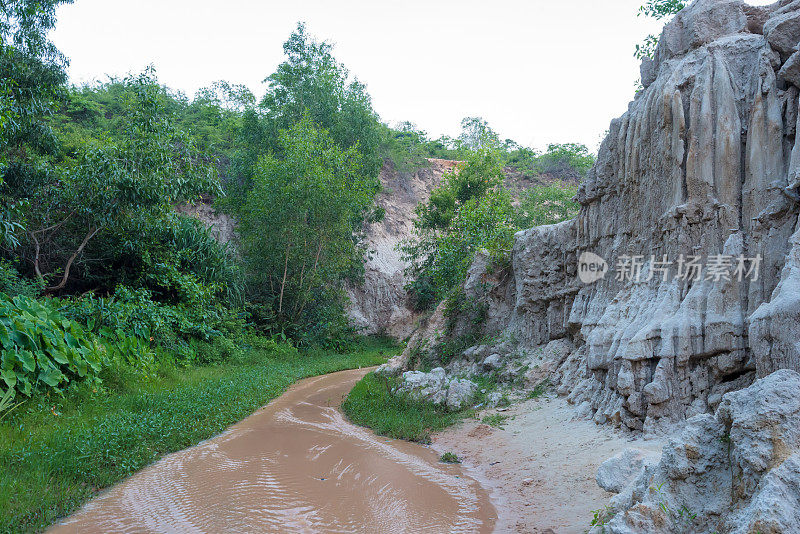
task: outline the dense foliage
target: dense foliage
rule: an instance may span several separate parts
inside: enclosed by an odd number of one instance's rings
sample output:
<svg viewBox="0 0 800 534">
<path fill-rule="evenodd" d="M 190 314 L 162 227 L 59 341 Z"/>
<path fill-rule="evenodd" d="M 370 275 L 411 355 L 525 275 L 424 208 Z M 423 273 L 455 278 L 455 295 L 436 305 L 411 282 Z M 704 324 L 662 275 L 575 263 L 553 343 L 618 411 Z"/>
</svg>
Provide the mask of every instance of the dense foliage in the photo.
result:
<svg viewBox="0 0 800 534">
<path fill-rule="evenodd" d="M 516 224 L 519 228 L 529 228 L 537 226 L 553 224 L 573 218 L 578 215 L 579 205 L 574 199 L 577 193 L 578 187 L 572 184 L 555 182 L 550 184 L 542 185 L 529 189 L 524 193 L 516 210 L 517 217 Z"/>
<path fill-rule="evenodd" d="M 382 163 L 377 152 L 379 142 L 379 123 L 365 86 L 356 79 L 350 79 L 349 71 L 333 57 L 331 43 L 319 42 L 308 36 L 304 24 L 300 23 L 284 45 L 285 60 L 265 81 L 269 83 L 268 90 L 261 103 L 270 144 L 275 152 L 281 154 L 280 131 L 289 129 L 307 116 L 320 128 L 327 130 L 333 141 L 342 149 L 357 147 L 364 159 L 365 173 L 376 177 Z"/>
<path fill-rule="evenodd" d="M 497 258 L 509 250 L 515 228 L 513 224 L 514 213 L 511 196 L 503 185 L 504 174 L 498 153 L 487 148 L 472 153 L 463 165 L 444 176 L 441 186 L 432 192 L 429 202 L 418 206 L 413 239 L 403 245 L 402 250 L 410 264 L 409 272 L 414 276 L 409 288 L 414 296 L 418 308 L 425 309 L 442 298 L 463 281 L 476 252 L 483 249 Z"/>
<path fill-rule="evenodd" d="M 3 185 L 4 176 L 9 169 L 15 169 L 19 172 L 32 172 L 37 170 L 39 156 L 52 151 L 56 141 L 49 128 L 39 120 L 43 114 L 49 112 L 62 91 L 66 78 L 65 68 L 66 60 L 46 37 L 47 31 L 55 25 L 55 8 L 71 0 L 18 0 L 11 2 L 0 2 L 0 189 Z M 20 221 L 22 204 L 19 200 L 1 195 L 0 200 L 0 246 L 13 247 L 18 244 L 18 237 L 24 228 Z"/>
<path fill-rule="evenodd" d="M 545 176 L 556 179 L 578 182 L 584 178 L 595 159 L 586 146 L 578 143 L 549 144 L 547 150 L 541 152 L 521 145 L 510 139 L 501 142 L 499 137 L 485 120 L 479 117 L 465 117 L 461 123 L 462 133 L 456 138 L 443 136 L 435 140 L 429 139 L 426 132 L 418 129 L 410 122 L 401 123 L 395 128 L 383 127 L 381 150 L 383 157 L 400 171 L 408 171 L 425 165 L 427 157 L 462 161 L 468 159 L 473 152 L 487 150 L 496 152 L 505 171 L 521 173 L 524 178 L 530 179 Z"/>
<path fill-rule="evenodd" d="M 465 162 L 443 178 L 441 186 L 433 191 L 428 202 L 417 207 L 413 238 L 402 245 L 401 249 L 410 265 L 408 272 L 412 279 L 408 286 L 418 309 L 427 309 L 447 296 L 454 295 L 465 279 L 469 268 L 477 252 L 484 252 L 495 265 L 506 261 L 513 245 L 513 235 L 520 229 L 563 221 L 577 215 L 578 205 L 572 199 L 577 191 L 577 186 L 559 181 L 530 188 L 516 201 L 505 185 L 501 154 L 497 150 L 480 149 L 471 153 Z"/>
<path fill-rule="evenodd" d="M 365 169 L 364 158 L 354 146 L 344 150 L 335 142 L 327 130 L 320 129 L 307 117 L 289 129 L 281 131 L 278 142 L 281 159 L 269 154 L 261 159 L 255 169 L 253 187 L 241 212 L 243 247 L 253 285 L 252 299 L 269 310 L 277 327 L 290 330 L 294 337 L 301 338 L 313 333 L 320 339 L 333 343 L 342 336 L 347 327 L 341 312 L 341 283 L 348 276 L 362 268 L 364 252 L 354 237 L 354 232 L 371 213 L 379 184 Z"/>
<path fill-rule="evenodd" d="M 69 377 L 84 377 L 97 375 L 105 358 L 101 345 L 76 322 L 67 320 L 52 306 L 24 296 L 12 298 L 0 294 L 0 345 L 2 349 L 0 360 L 0 377 L 7 388 L 13 388 L 26 395 L 30 395 L 33 389 L 41 383 L 55 389 L 69 382 Z"/>
</svg>

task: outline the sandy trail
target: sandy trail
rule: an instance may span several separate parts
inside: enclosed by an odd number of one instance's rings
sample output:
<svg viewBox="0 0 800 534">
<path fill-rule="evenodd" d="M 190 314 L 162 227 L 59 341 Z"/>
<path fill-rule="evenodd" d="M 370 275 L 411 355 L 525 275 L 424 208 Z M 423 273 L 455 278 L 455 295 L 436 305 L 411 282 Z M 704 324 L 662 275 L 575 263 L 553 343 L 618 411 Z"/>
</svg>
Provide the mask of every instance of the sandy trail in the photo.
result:
<svg viewBox="0 0 800 534">
<path fill-rule="evenodd" d="M 229 428 L 223 434 L 186 450 L 169 455 L 88 503 L 83 509 L 50 530 L 57 533 L 154 532 L 422 532 L 491 532 L 497 515 L 485 489 L 458 466 L 442 464 L 432 449 L 411 443 L 378 437 L 369 430 L 347 423 L 337 406 L 367 370 L 352 370 L 304 380 L 254 414 Z"/>
<path fill-rule="evenodd" d="M 663 443 L 655 440 L 631 439 L 606 426 L 600 426 L 589 420 L 575 418 L 575 410 L 562 398 L 541 398 L 516 404 L 501 413 L 509 417 L 503 429 L 494 428 L 471 419 L 434 436 L 433 447 L 440 453 L 451 451 L 459 455 L 468 471 L 492 492 L 492 499 L 499 513 L 496 532 L 540 533 L 568 534 L 585 532 L 589 528 L 593 511 L 602 508 L 613 495 L 602 490 L 595 482 L 595 474 L 601 462 L 630 446 L 659 453 Z M 497 412 L 492 410 L 481 415 Z"/>
</svg>

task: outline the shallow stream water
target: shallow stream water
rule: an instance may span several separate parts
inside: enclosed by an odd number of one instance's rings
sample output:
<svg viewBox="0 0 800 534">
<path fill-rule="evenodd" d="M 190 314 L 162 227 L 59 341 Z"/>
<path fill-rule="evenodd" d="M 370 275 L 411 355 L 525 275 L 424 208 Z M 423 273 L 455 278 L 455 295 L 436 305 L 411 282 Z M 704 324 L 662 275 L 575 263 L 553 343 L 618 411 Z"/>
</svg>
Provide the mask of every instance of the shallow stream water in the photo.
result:
<svg viewBox="0 0 800 534">
<path fill-rule="evenodd" d="M 486 491 L 458 466 L 441 464 L 433 450 L 417 444 L 384 438 L 348 422 L 338 409 L 343 398 L 367 370 L 351 370 L 303 380 L 263 408 L 219 435 L 194 447 L 167 456 L 89 502 L 85 507 L 48 531 L 54 533 L 165 532 L 342 532 L 411 532 L 442 533 L 491 532 L 497 516 Z"/>
</svg>

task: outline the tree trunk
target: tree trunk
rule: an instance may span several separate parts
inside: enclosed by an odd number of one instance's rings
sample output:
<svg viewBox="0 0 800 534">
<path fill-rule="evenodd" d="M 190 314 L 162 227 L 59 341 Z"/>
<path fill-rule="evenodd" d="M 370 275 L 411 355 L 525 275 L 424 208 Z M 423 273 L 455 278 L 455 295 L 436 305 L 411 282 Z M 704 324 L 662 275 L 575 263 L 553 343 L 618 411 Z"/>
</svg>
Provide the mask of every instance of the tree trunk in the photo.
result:
<svg viewBox="0 0 800 534">
<path fill-rule="evenodd" d="M 285 261 L 283 277 L 281 284 L 280 294 L 279 301 L 279 311 L 278 309 L 279 314 L 282 313 L 282 306 L 287 275 L 288 263 L 289 256 L 290 244 L 287 244 L 285 256 Z"/>
</svg>

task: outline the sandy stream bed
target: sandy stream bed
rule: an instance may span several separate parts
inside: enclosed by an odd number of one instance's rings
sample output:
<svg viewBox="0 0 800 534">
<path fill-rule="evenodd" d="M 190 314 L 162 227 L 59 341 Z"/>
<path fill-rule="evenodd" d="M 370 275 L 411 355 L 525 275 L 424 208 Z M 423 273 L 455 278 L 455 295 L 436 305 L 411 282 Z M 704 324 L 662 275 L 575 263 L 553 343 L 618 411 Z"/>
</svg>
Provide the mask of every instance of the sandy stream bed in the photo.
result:
<svg viewBox="0 0 800 534">
<path fill-rule="evenodd" d="M 600 488 L 595 481 L 596 470 L 603 461 L 629 447 L 659 452 L 663 443 L 656 440 L 633 439 L 605 425 L 598 425 L 590 420 L 576 417 L 574 408 L 561 398 L 538 398 L 514 404 L 504 411 L 489 410 L 481 414 L 501 413 L 509 417 L 502 428 L 494 428 L 475 419 L 470 419 L 433 436 L 433 448 L 440 453 L 451 451 L 460 457 L 467 472 L 488 489 L 499 516 L 494 532 L 507 533 L 567 534 L 584 532 L 589 528 L 593 511 L 604 507 L 613 495 Z"/>
</svg>

